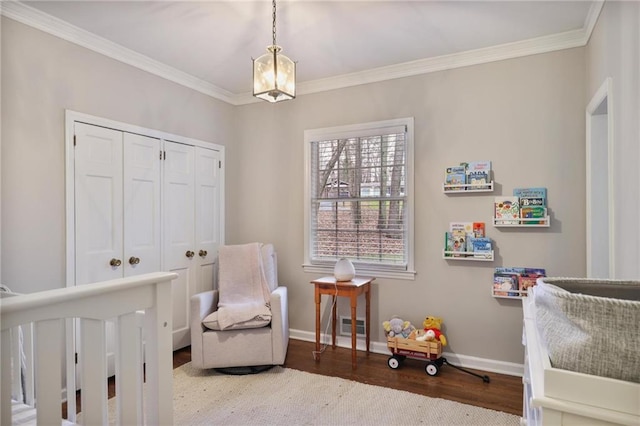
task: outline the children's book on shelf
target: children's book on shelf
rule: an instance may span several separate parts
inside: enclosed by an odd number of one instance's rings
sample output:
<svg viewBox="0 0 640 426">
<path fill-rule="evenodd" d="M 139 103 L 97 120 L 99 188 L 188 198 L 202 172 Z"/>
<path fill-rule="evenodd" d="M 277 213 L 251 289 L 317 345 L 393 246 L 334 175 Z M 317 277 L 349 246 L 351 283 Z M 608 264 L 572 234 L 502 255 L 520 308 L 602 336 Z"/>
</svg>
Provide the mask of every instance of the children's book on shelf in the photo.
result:
<svg viewBox="0 0 640 426">
<path fill-rule="evenodd" d="M 495 269 L 495 273 L 500 274 L 505 274 L 518 275 L 525 272 L 525 268 L 521 267 L 496 267 Z"/>
<path fill-rule="evenodd" d="M 492 256 L 492 243 L 490 238 L 484 237 L 478 237 L 474 238 L 471 238 L 472 249 L 474 258 L 479 258 L 490 259 Z"/>
<path fill-rule="evenodd" d="M 466 234 L 462 231 L 451 231 L 445 232 L 445 251 L 449 253 L 445 253 L 445 257 L 466 257 Z"/>
<path fill-rule="evenodd" d="M 485 237 L 485 223 L 483 222 L 474 222 L 472 226 L 473 226 L 473 234 L 475 238 Z"/>
<path fill-rule="evenodd" d="M 454 191 L 465 190 L 466 178 L 466 173 L 465 166 L 453 166 L 451 167 L 447 167 L 445 173 L 445 185 L 456 185 L 458 186 L 445 187 L 445 191 Z"/>
<path fill-rule="evenodd" d="M 536 284 L 537 278 L 546 276 L 546 271 L 542 268 L 516 267 L 496 267 L 494 274 L 494 295 L 499 296 L 513 296 L 515 297 L 527 295 L 527 289 Z M 511 287 L 507 288 L 506 280 L 510 283 Z M 498 281 L 502 286 L 497 286 L 496 281 Z M 505 277 L 511 277 L 512 279 L 508 281 Z"/>
<path fill-rule="evenodd" d="M 508 281 L 510 285 L 506 292 L 501 290 L 498 295 L 494 292 L 495 295 L 504 296 L 510 296 L 515 297 L 519 296 L 518 287 L 518 278 L 521 274 L 525 272 L 525 268 L 517 267 L 496 267 L 494 274 L 494 290 L 496 277 L 502 277 L 498 279 L 500 282 L 507 281 L 504 277 L 511 277 Z M 502 285 L 502 289 L 506 288 L 507 284 L 503 283 Z"/>
<path fill-rule="evenodd" d="M 473 251 L 470 240 L 473 236 L 473 228 L 474 222 L 450 222 L 449 231 L 453 233 L 459 233 L 456 235 L 460 235 L 464 234 L 466 244 L 465 245 L 464 251 L 471 252 Z"/>
<path fill-rule="evenodd" d="M 520 202 L 520 206 L 523 207 L 545 207 L 545 200 L 544 198 L 534 197 L 518 197 Z"/>
<path fill-rule="evenodd" d="M 448 252 L 452 252 L 453 250 L 453 235 L 451 232 L 447 231 L 446 233 L 445 231 L 445 251 Z M 444 253 L 446 257 L 450 257 L 453 255 L 449 253 Z"/>
<path fill-rule="evenodd" d="M 496 220 L 495 223 L 500 225 L 517 224 L 519 223 L 519 201 L 517 196 L 497 196 L 494 200 L 494 216 Z"/>
<path fill-rule="evenodd" d="M 529 199 L 534 200 L 532 205 L 539 205 L 546 206 L 547 194 L 547 189 L 543 187 L 534 187 L 530 188 L 515 188 L 513 191 L 513 196 L 516 196 L 521 199 Z"/>
<path fill-rule="evenodd" d="M 493 290 L 493 294 L 496 296 L 510 296 L 514 294 L 514 291 L 518 289 L 518 285 L 517 276 L 512 274 L 504 274 L 494 273 Z"/>
<path fill-rule="evenodd" d="M 527 292 L 529 288 L 535 286 L 538 278 L 546 276 L 546 272 L 545 269 L 539 268 L 525 268 L 525 271 L 519 275 L 518 280 L 518 287 L 521 296 L 527 296 Z"/>
<path fill-rule="evenodd" d="M 460 254 L 453 254 L 454 257 L 465 257 L 466 247 L 467 249 L 466 242 L 466 233 L 460 230 L 456 230 L 451 232 L 453 241 L 453 247 L 451 251 L 456 252 L 460 252 Z"/>
<path fill-rule="evenodd" d="M 490 186 L 484 184 L 489 184 L 491 181 L 491 161 L 475 161 L 466 163 L 466 180 L 467 184 L 476 185 L 478 186 L 468 187 L 468 189 L 490 189 Z"/>
<path fill-rule="evenodd" d="M 449 231 L 448 231 L 444 233 L 444 251 L 450 252 L 454 251 L 453 248 L 453 232 Z M 451 257 L 454 255 L 451 253 L 445 253 L 446 258 L 447 257 Z"/>
<path fill-rule="evenodd" d="M 473 231 L 473 227 L 474 223 L 472 222 L 450 222 L 449 227 L 449 231 L 453 232 L 456 231 L 461 231 L 465 233 L 465 234 L 474 232 Z"/>
<path fill-rule="evenodd" d="M 544 224 L 547 213 L 546 207 L 540 206 L 526 206 L 520 205 L 520 218 L 525 219 L 534 219 L 538 218 L 542 220 L 529 220 L 523 221 L 524 226 L 525 225 Z"/>
</svg>

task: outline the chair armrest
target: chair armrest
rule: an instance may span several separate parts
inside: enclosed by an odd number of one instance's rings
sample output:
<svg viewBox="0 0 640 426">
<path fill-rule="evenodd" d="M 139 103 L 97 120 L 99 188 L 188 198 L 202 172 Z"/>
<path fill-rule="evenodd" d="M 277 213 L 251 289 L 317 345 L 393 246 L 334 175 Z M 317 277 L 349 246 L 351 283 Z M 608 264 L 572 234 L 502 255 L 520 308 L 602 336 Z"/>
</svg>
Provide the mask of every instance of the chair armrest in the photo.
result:
<svg viewBox="0 0 640 426">
<path fill-rule="evenodd" d="M 271 293 L 272 329 L 273 354 L 274 364 L 279 365 L 283 365 L 286 355 L 289 338 L 288 300 L 288 294 L 287 287 L 279 286 Z"/>
<path fill-rule="evenodd" d="M 190 329 L 191 351 L 192 365 L 197 368 L 205 368 L 205 361 L 203 339 L 203 335 L 206 329 L 202 324 L 202 320 L 208 315 L 217 309 L 218 299 L 218 290 L 212 290 L 193 295 L 190 299 Z"/>
<path fill-rule="evenodd" d="M 204 329 L 202 325 L 202 320 L 217 309 L 219 294 L 218 290 L 212 290 L 193 295 L 190 300 L 190 321 L 192 329 Z"/>
</svg>

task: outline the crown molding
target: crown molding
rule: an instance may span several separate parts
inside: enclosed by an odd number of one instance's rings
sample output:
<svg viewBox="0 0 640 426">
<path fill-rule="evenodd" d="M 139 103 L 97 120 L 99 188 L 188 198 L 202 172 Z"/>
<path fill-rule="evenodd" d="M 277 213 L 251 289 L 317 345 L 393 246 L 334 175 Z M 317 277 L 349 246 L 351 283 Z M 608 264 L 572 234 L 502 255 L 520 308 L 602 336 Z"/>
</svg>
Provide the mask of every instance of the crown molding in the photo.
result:
<svg viewBox="0 0 640 426">
<path fill-rule="evenodd" d="M 596 1 L 592 3 L 582 28 L 566 32 L 515 42 L 447 55 L 413 61 L 322 79 L 298 83 L 296 89 L 296 96 L 321 92 L 406 77 L 435 72 L 538 54 L 585 46 L 588 42 L 605 1 Z M 250 93 L 234 94 L 234 105 L 241 105 L 259 102 Z"/>
<path fill-rule="evenodd" d="M 596 1 L 591 4 L 589 12 L 581 29 L 521 41 L 431 58 L 422 59 L 328 78 L 298 83 L 296 90 L 298 96 L 429 73 L 567 49 L 585 46 L 588 42 L 604 4 L 604 1 Z M 260 102 L 249 93 L 235 94 L 211 84 L 203 80 L 119 45 L 17 1 L 3 1 L 0 13 L 7 17 L 104 55 L 220 100 L 236 106 Z"/>
<path fill-rule="evenodd" d="M 604 0 L 599 0 L 592 3 L 589 11 L 584 23 L 583 28 L 585 32 L 585 37 L 584 46 L 588 43 L 592 33 L 594 29 L 603 7 L 605 2 Z"/>
<path fill-rule="evenodd" d="M 228 103 L 232 103 L 233 94 L 192 75 L 179 70 L 96 35 L 36 9 L 18 1 L 3 1 L 3 6 L 0 10 L 1 14 L 9 18 L 78 45 L 89 49 L 106 56 L 163 78 Z"/>
</svg>

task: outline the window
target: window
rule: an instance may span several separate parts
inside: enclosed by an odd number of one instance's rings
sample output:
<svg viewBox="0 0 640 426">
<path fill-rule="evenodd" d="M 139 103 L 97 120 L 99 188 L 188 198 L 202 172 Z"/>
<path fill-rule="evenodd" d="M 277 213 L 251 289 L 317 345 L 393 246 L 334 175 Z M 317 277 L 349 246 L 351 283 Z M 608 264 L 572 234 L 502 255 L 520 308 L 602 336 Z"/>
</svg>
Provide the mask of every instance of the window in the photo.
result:
<svg viewBox="0 0 640 426">
<path fill-rule="evenodd" d="M 413 279 L 413 157 L 413 118 L 407 118 L 349 126 L 310 130 L 305 132 L 306 183 L 305 188 L 305 271 L 331 273 L 336 260 L 345 257 L 351 259 L 359 275 Z"/>
</svg>

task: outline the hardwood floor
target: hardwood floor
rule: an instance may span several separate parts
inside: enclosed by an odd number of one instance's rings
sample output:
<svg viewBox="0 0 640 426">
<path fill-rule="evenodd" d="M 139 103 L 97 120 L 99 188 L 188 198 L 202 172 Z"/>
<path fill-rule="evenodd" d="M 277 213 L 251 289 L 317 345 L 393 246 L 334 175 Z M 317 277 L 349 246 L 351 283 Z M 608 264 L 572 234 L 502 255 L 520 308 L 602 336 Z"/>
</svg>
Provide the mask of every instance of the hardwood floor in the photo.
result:
<svg viewBox="0 0 640 426">
<path fill-rule="evenodd" d="M 316 343 L 290 339 L 287 355 L 284 367 L 324 375 L 339 377 L 364 383 L 397 389 L 431 397 L 441 398 L 521 416 L 523 387 L 521 377 L 471 370 L 477 374 L 489 376 L 490 382 L 486 383 L 481 379 L 444 364 L 436 376 L 428 376 L 424 369 L 426 362 L 419 360 L 407 359 L 401 367 L 395 370 L 388 367 L 387 363 L 388 355 L 371 353 L 367 356 L 363 351 L 357 351 L 357 370 L 351 368 L 351 349 L 341 348 L 332 349 L 329 345 L 322 354 L 319 361 L 314 360 L 312 353 Z M 191 361 L 190 346 L 174 352 L 172 367 L 176 368 Z M 108 393 L 111 398 L 115 393 L 115 384 L 110 380 Z M 76 405 L 80 408 L 79 396 Z M 63 416 L 67 410 L 63 405 Z"/>
<path fill-rule="evenodd" d="M 333 349 L 329 346 L 322 354 L 319 361 L 314 361 L 312 353 L 316 343 L 290 339 L 284 367 L 291 368 L 312 373 L 338 377 L 364 383 L 392 388 L 432 397 L 442 398 L 476 406 L 497 410 L 520 416 L 522 415 L 523 386 L 521 377 L 471 370 L 477 374 L 490 376 L 490 383 L 484 383 L 482 379 L 458 370 L 448 365 L 444 365 L 436 376 L 428 376 L 424 369 L 426 362 L 419 360 L 407 359 L 401 367 L 395 370 L 388 367 L 387 363 L 388 355 L 371 353 L 367 356 L 365 352 L 357 351 L 357 370 L 351 368 L 351 350 L 346 348 Z M 190 347 L 174 352 L 174 368 L 190 361 Z"/>
</svg>

